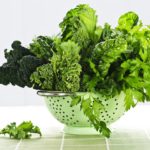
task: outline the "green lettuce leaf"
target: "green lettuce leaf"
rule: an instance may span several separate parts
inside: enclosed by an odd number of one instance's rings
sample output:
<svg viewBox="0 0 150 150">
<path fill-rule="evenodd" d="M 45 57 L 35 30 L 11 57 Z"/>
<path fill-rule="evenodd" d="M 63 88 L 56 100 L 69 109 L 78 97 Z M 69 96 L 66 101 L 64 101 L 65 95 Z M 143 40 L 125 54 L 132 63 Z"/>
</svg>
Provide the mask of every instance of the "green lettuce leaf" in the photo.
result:
<svg viewBox="0 0 150 150">
<path fill-rule="evenodd" d="M 82 4 L 80 5 L 79 5 L 75 8 L 67 12 L 66 16 L 65 16 L 63 21 L 60 23 L 60 27 L 62 31 L 62 39 L 66 41 L 69 40 L 71 40 L 77 43 L 78 43 L 81 48 L 87 48 L 91 42 L 94 43 L 96 43 L 99 39 L 102 31 L 101 27 L 97 27 L 97 17 L 95 13 L 95 10 L 91 8 L 87 5 L 86 4 Z"/>
<path fill-rule="evenodd" d="M 135 26 L 136 26 L 139 20 L 139 18 L 137 14 L 133 12 L 128 12 L 124 14 L 120 16 L 120 17 L 118 21 L 118 27 L 116 28 L 119 28 L 121 30 L 129 31 Z"/>
</svg>

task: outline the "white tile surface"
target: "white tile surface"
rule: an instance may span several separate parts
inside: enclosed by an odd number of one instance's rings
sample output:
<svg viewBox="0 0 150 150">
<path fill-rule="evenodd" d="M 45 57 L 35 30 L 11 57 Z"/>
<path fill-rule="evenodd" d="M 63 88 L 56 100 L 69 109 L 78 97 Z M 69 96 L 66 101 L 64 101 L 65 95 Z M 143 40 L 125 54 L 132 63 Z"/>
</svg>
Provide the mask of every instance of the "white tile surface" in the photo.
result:
<svg viewBox="0 0 150 150">
<path fill-rule="evenodd" d="M 32 139 L 28 140 L 21 140 L 23 141 L 13 140 L 9 139 L 8 137 L 0 136 L 0 150 L 85 150 L 83 149 L 90 150 L 99 150 L 97 149 L 106 150 L 149 150 L 150 146 L 150 121 L 149 117 L 150 111 L 150 105 L 139 105 L 127 113 L 119 120 L 112 125 L 111 126 L 112 131 L 112 135 L 110 139 L 105 139 L 104 137 L 97 135 L 93 136 L 77 135 L 67 135 L 62 133 L 63 129 L 63 125 L 53 118 L 53 117 L 48 111 L 46 107 L 42 106 L 10 107 L 0 107 L 0 128 L 4 127 L 7 124 L 14 121 L 18 123 L 25 121 L 31 120 L 34 124 L 40 127 L 43 134 L 42 138 L 33 137 Z"/>
</svg>

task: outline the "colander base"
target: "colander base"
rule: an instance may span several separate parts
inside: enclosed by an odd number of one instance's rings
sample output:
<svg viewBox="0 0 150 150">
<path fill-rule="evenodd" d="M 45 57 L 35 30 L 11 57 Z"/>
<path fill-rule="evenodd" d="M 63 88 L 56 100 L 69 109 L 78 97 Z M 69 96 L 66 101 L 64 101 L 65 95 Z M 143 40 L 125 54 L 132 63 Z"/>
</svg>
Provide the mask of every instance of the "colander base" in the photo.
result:
<svg viewBox="0 0 150 150">
<path fill-rule="evenodd" d="M 63 132 L 66 134 L 83 135 L 99 135 L 99 133 L 92 127 L 79 127 L 65 126 Z"/>
</svg>

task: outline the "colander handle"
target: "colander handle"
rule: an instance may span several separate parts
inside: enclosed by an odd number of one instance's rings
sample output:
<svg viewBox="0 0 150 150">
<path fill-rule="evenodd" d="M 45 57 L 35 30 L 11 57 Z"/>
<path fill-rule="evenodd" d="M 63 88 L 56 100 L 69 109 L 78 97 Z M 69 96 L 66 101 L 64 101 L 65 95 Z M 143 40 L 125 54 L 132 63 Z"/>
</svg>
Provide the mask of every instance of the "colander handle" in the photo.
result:
<svg viewBox="0 0 150 150">
<path fill-rule="evenodd" d="M 64 96 L 72 96 L 76 94 L 72 92 L 68 92 L 56 91 L 48 91 L 40 90 L 42 91 L 37 91 L 37 94 L 41 96 L 53 96 L 51 97 L 55 96 L 59 97 Z"/>
</svg>

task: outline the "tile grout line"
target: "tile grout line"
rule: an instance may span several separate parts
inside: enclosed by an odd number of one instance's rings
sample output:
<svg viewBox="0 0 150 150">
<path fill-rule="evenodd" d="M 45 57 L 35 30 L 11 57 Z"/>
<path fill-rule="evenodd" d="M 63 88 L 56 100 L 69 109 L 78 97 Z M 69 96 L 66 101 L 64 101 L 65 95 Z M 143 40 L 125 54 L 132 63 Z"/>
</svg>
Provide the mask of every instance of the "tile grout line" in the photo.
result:
<svg viewBox="0 0 150 150">
<path fill-rule="evenodd" d="M 15 150 L 19 150 L 19 147 L 22 141 L 22 138 L 18 143 L 15 148 Z"/>
<path fill-rule="evenodd" d="M 150 136 L 147 130 L 148 129 L 144 129 L 144 131 L 148 139 L 150 140 Z"/>
<path fill-rule="evenodd" d="M 76 140 L 88 140 L 86 139 L 91 140 L 103 140 L 105 138 L 79 138 Z M 135 139 L 143 139 L 143 137 L 132 137 Z M 65 140 L 73 140 L 75 138 L 68 138 L 70 139 L 66 138 Z M 119 139 L 120 139 L 120 137 L 116 138 L 118 137 L 113 138 L 115 137 L 112 138 L 116 140 Z M 122 137 L 122 139 L 126 139 L 126 137 Z"/>
<path fill-rule="evenodd" d="M 123 143 L 117 144 L 119 143 L 113 144 L 109 144 L 110 147 L 110 145 L 113 146 L 111 145 L 118 146 L 129 146 L 127 145 L 132 146 L 134 146 L 135 144 L 135 146 L 143 144 L 149 144 L 149 142 L 145 143 L 136 143 L 130 144 L 132 143 L 126 144 L 121 144 Z M 66 145 L 64 146 L 69 146 L 74 147 L 72 146 L 77 147 L 86 147 L 87 145 L 88 144 L 82 145 L 76 145 L 72 144 L 70 145 Z M 96 144 L 92 145 L 88 145 L 88 147 L 99 146 L 106 146 L 106 144 Z M 110 150 L 110 148 L 107 149 Z"/>
<path fill-rule="evenodd" d="M 64 142 L 64 134 L 63 132 L 62 139 L 60 149 L 61 150 L 63 150 Z"/>
<path fill-rule="evenodd" d="M 106 146 L 106 150 L 110 150 L 109 145 L 108 139 L 106 138 L 105 137 Z"/>
</svg>

